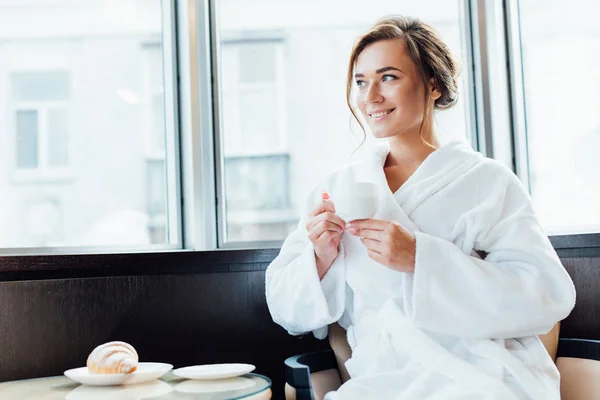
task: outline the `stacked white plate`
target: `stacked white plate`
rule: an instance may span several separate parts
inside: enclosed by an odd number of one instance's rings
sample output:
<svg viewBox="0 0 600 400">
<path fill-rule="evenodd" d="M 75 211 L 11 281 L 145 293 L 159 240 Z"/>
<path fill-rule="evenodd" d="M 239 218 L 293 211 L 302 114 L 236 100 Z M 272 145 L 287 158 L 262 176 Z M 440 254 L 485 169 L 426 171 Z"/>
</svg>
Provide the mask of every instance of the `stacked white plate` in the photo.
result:
<svg viewBox="0 0 600 400">
<path fill-rule="evenodd" d="M 180 377 L 192 380 L 215 380 L 232 378 L 244 375 L 254 370 L 255 366 L 250 364 L 236 363 L 227 363 L 225 364 L 212 364 L 191 366 L 180 368 L 173 370 L 173 374 Z"/>
<path fill-rule="evenodd" d="M 123 385 L 138 384 L 160 378 L 173 368 L 172 364 L 147 362 L 140 362 L 136 371 L 129 374 L 93 374 L 89 373 L 88 368 L 84 367 L 64 371 L 64 375 L 75 381 L 85 385 L 94 386 L 106 386 Z"/>
</svg>

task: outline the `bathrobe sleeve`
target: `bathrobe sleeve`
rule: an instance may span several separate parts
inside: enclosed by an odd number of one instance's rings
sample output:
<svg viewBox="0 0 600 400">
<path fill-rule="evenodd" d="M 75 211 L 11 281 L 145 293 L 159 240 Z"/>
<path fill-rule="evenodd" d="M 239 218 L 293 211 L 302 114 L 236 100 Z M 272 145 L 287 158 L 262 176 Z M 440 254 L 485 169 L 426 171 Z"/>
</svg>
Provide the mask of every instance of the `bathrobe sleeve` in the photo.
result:
<svg viewBox="0 0 600 400">
<path fill-rule="evenodd" d="M 454 336 L 470 338 L 513 338 L 547 333 L 557 322 L 565 318 L 574 307 L 575 299 L 574 285 L 547 237 L 542 231 L 533 211 L 530 197 L 518 178 L 508 169 L 497 177 L 501 190 L 488 196 L 471 212 L 465 214 L 461 221 L 467 235 L 475 235 L 475 249 L 488 253 L 484 260 L 466 254 L 452 242 L 423 233 L 416 232 L 416 257 L 412 297 L 412 318 L 416 326 L 429 330 Z"/>
<path fill-rule="evenodd" d="M 341 243 L 338 256 L 322 280 L 319 280 L 316 264 L 316 259 L 312 242 L 308 238 L 308 234 L 305 228 L 308 212 L 317 203 L 309 201 L 309 205 L 304 212 L 297 228 L 283 243 L 280 253 L 267 269 L 266 274 L 266 297 L 269 310 L 274 321 L 283 327 L 292 335 L 297 335 L 312 331 L 317 338 L 322 339 L 327 336 L 328 325 L 339 320 L 345 310 L 345 261 L 344 250 Z"/>
</svg>

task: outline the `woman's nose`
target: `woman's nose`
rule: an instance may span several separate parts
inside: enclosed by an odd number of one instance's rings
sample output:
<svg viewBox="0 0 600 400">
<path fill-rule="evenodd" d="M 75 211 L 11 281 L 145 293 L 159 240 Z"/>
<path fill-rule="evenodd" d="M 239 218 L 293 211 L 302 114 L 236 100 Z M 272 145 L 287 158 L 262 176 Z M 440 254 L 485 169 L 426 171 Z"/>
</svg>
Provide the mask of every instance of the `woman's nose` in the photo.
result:
<svg viewBox="0 0 600 400">
<path fill-rule="evenodd" d="M 370 85 L 367 90 L 367 92 L 365 96 L 365 102 L 370 104 L 371 103 L 377 103 L 382 101 L 383 97 L 380 92 L 379 87 L 377 84 L 373 84 L 375 85 Z"/>
</svg>

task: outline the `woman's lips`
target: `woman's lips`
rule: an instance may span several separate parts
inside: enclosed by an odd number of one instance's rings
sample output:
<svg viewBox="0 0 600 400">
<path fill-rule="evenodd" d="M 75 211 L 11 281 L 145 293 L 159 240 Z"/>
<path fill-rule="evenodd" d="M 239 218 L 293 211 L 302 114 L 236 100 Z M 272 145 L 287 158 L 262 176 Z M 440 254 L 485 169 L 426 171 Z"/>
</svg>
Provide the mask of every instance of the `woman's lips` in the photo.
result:
<svg viewBox="0 0 600 400">
<path fill-rule="evenodd" d="M 370 117 L 377 121 L 384 119 L 386 117 L 396 109 L 394 108 L 386 110 L 377 110 L 371 113 L 368 113 L 369 117 Z"/>
</svg>

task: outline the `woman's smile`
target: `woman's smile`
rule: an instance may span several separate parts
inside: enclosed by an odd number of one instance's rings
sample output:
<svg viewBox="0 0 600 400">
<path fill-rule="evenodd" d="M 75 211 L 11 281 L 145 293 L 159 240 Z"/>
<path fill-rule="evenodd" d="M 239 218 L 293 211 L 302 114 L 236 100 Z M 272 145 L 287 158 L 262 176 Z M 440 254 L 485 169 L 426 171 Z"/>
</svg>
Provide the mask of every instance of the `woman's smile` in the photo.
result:
<svg viewBox="0 0 600 400">
<path fill-rule="evenodd" d="M 392 108 L 390 109 L 385 109 L 375 110 L 369 113 L 368 112 L 369 117 L 373 119 L 377 122 L 382 120 L 392 113 L 392 112 L 396 110 L 396 108 Z"/>
</svg>

